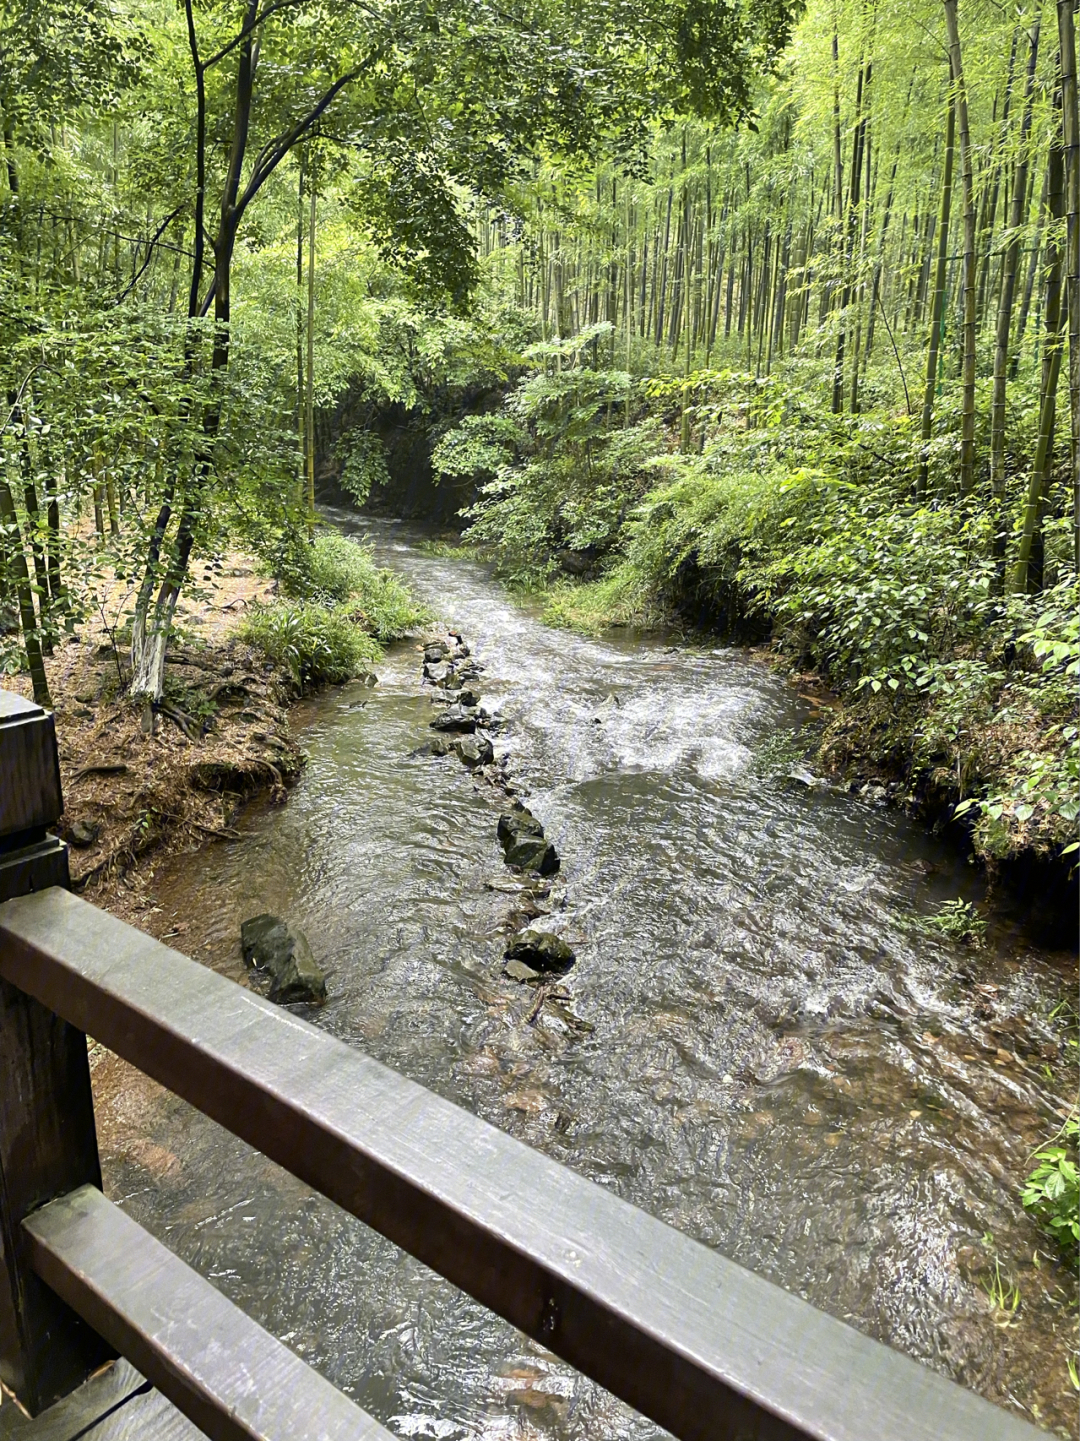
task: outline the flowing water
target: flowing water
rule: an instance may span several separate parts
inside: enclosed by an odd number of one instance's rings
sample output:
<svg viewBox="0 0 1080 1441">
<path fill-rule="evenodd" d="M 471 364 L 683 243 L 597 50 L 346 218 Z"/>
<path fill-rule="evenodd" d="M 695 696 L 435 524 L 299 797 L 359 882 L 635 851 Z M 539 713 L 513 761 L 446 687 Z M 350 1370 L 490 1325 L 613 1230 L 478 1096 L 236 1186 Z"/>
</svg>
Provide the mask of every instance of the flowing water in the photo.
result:
<svg viewBox="0 0 1080 1441">
<path fill-rule="evenodd" d="M 511 894 L 494 832 L 499 806 L 455 759 L 416 755 L 432 712 L 414 645 L 388 656 L 374 692 L 353 685 L 307 701 L 298 716 L 310 764 L 285 807 L 249 811 L 242 839 L 160 867 L 154 899 L 183 932 L 173 943 L 240 980 L 239 921 L 267 908 L 301 923 L 331 974 L 329 1005 L 311 1018 L 322 1027 L 821 1307 L 1063 1434 L 1075 1434 L 1075 1401 L 1065 1365 L 1074 1334 L 1075 1285 L 1018 1205 L 1017 1182 L 1067 1104 L 1069 1066 L 1054 1009 L 1074 984 L 1069 958 L 1035 952 L 1014 936 L 973 952 L 919 927 L 946 899 L 980 896 L 975 871 L 898 813 L 768 773 L 760 758 L 778 732 L 802 723 L 807 709 L 791 685 L 745 651 L 671 648 L 661 639 L 585 639 L 549 629 L 503 594 L 481 565 L 424 551 L 404 530 L 338 519 L 374 535 L 383 557 L 475 648 L 486 706 L 503 719 L 494 741 L 564 860 L 543 924 L 567 937 L 579 955 L 558 1000 L 528 1024 L 535 993 L 500 975 Z M 105 1160 L 108 1190 L 172 1247 L 403 1437 L 649 1437 L 656 1428 L 175 1099 L 153 1091 L 122 1101 Z"/>
</svg>

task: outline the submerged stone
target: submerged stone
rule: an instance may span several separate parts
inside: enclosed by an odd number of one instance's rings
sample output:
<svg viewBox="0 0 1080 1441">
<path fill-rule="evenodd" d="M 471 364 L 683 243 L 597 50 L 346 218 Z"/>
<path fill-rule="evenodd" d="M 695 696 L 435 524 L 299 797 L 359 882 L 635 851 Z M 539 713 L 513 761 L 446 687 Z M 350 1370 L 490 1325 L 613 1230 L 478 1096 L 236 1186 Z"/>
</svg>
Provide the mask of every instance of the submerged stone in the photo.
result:
<svg viewBox="0 0 1080 1441">
<path fill-rule="evenodd" d="M 269 999 L 280 1004 L 302 1001 L 320 1004 L 326 1001 L 326 977 L 314 958 L 307 938 L 299 928 L 291 927 L 281 918 L 267 912 L 243 921 L 241 928 L 241 943 L 244 960 L 249 965 L 267 972 L 270 978 Z"/>
<path fill-rule="evenodd" d="M 449 754 L 452 748 L 452 743 L 446 736 L 438 735 L 409 753 L 411 757 L 420 757 L 424 756 L 443 757 Z"/>
<path fill-rule="evenodd" d="M 510 959 L 505 962 L 504 973 L 510 978 L 521 982 L 525 982 L 540 979 L 542 973 L 522 961 L 515 959 Z"/>
<path fill-rule="evenodd" d="M 512 938 L 504 954 L 507 962 L 519 962 L 539 973 L 550 973 L 563 974 L 575 964 L 576 956 L 571 947 L 559 937 L 551 933 L 530 928 L 519 933 Z"/>
</svg>

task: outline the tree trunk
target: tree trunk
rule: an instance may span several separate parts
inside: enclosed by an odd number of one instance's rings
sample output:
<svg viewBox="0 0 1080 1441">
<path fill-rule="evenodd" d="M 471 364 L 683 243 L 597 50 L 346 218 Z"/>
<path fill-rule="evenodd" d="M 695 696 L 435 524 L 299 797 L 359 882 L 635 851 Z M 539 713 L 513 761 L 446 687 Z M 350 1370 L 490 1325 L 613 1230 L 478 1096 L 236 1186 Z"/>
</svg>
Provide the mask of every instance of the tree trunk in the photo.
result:
<svg viewBox="0 0 1080 1441">
<path fill-rule="evenodd" d="M 973 163 L 967 102 L 958 25 L 957 0 L 943 0 L 960 145 L 963 211 L 962 352 L 962 392 L 960 486 L 962 495 L 970 494 L 974 486 L 975 462 L 975 413 L 977 338 L 976 283 L 977 243 L 973 177 Z"/>
<path fill-rule="evenodd" d="M 0 474 L 0 523 L 4 531 L 4 546 L 7 551 L 6 561 L 14 580 L 14 587 L 19 609 L 24 648 L 31 677 L 34 697 L 37 704 L 51 708 L 52 704 L 43 659 L 33 600 L 33 590 L 14 501 L 8 481 Z"/>
<path fill-rule="evenodd" d="M 1018 156 L 1009 216 L 1009 239 L 1002 261 L 1002 279 L 996 325 L 991 412 L 990 475 L 992 493 L 1002 511 L 996 518 L 994 553 L 999 559 L 1005 553 L 1004 504 L 1006 495 L 1005 452 L 1007 385 L 1009 365 L 1009 345 L 1022 240 L 1021 231 L 1028 188 L 1028 142 L 1032 120 L 1040 27 L 1037 17 L 1031 31 L 1024 108 L 1020 130 Z"/>
<path fill-rule="evenodd" d="M 1056 399 L 1063 347 L 1062 327 L 1065 317 L 1062 296 L 1064 249 L 1059 240 L 1056 223 L 1064 215 L 1064 154 L 1056 137 L 1051 149 L 1048 171 L 1048 198 L 1051 220 L 1049 232 L 1049 262 L 1044 309 L 1045 331 L 1040 392 L 1039 423 L 1035 454 L 1030 475 L 1017 558 L 1009 578 L 1009 591 L 1020 595 L 1029 589 L 1029 572 L 1035 539 L 1040 527 L 1042 510 L 1051 474 L 1056 412 Z"/>
<path fill-rule="evenodd" d="M 1057 0 L 1058 23 L 1061 64 L 1061 82 L 1066 214 L 1066 278 L 1069 348 L 1069 379 L 1071 466 L 1073 493 L 1074 565 L 1080 570 L 1080 116 L 1078 106 L 1077 50 L 1075 28 L 1075 0 Z"/>
<path fill-rule="evenodd" d="M 303 471 L 306 454 L 305 423 L 305 385 L 303 340 L 304 332 L 302 296 L 303 292 L 304 192 L 306 169 L 306 150 L 301 150 L 299 165 L 297 200 L 295 323 L 296 371 L 296 387 L 295 418 L 300 460 L 299 503 L 303 503 L 304 488 Z"/>
<path fill-rule="evenodd" d="M 855 121 L 852 142 L 852 159 L 848 195 L 847 213 L 842 246 L 842 259 L 844 282 L 833 369 L 832 412 L 840 415 L 844 410 L 845 367 L 848 315 L 853 293 L 854 242 L 860 213 L 862 165 L 862 150 L 865 134 L 865 119 L 862 114 L 864 87 L 869 82 L 870 66 L 860 66 L 856 90 Z"/>
<path fill-rule="evenodd" d="M 309 535 L 313 537 L 315 517 L 315 445 L 314 422 L 314 346 L 316 231 L 316 188 L 313 179 L 310 186 L 308 241 L 307 306 L 307 333 L 306 356 L 307 382 L 305 431 L 306 449 L 307 508 Z"/>
<path fill-rule="evenodd" d="M 1015 379 L 1018 373 L 1026 330 L 1032 302 L 1042 249 L 1042 224 L 1047 202 L 1048 169 L 1044 169 L 1044 175 L 1037 216 L 1038 232 L 1030 249 L 1029 261 L 1015 335 L 1011 346 L 1012 356 L 1009 368 L 1009 379 Z"/>
<path fill-rule="evenodd" d="M 954 166 L 956 113 L 953 92 L 950 84 L 948 103 L 945 152 L 940 215 L 937 226 L 937 251 L 922 412 L 921 433 L 922 446 L 915 491 L 920 498 L 926 494 L 929 459 L 929 446 L 932 435 L 935 395 L 945 309 L 949 230 Z"/>
</svg>

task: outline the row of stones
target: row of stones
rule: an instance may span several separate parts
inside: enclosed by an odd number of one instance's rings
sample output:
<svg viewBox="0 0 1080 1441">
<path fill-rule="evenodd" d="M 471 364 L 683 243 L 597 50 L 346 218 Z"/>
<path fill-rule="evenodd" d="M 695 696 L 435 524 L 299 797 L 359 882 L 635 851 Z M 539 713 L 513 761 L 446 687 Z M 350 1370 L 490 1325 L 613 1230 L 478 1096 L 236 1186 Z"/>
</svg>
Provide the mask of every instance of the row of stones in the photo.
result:
<svg viewBox="0 0 1080 1441">
<path fill-rule="evenodd" d="M 516 797 L 503 759 L 496 761 L 489 733 L 497 730 L 500 722 L 483 708 L 478 684 L 483 667 L 472 656 L 471 649 L 459 632 L 448 632 L 448 640 L 434 639 L 425 642 L 423 653 L 423 678 L 435 691 L 433 698 L 441 708 L 429 724 L 437 736 L 422 749 L 433 755 L 455 754 L 471 771 L 498 791 L 509 801 L 509 808 L 498 817 L 497 834 L 506 866 L 544 878 L 553 876 L 560 870 L 560 860 L 554 844 L 546 838 L 542 823 Z M 568 971 L 577 959 L 567 942 L 549 932 L 528 928 L 511 937 L 505 952 L 508 973 L 514 979 L 527 980 Z"/>
</svg>

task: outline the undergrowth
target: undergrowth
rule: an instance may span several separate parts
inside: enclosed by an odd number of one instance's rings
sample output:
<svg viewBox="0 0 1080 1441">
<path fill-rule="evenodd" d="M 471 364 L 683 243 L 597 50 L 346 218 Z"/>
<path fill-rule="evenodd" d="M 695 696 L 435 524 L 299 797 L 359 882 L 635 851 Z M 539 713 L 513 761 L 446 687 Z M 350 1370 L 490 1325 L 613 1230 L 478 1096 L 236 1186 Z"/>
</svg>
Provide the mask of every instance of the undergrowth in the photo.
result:
<svg viewBox="0 0 1080 1441">
<path fill-rule="evenodd" d="M 1078 1170 L 1078 1132 L 1080 1128 L 1080 1117 L 1075 1113 L 1069 1117 L 1053 1140 L 1035 1153 L 1036 1166 L 1026 1179 L 1021 1198 L 1024 1206 L 1041 1227 L 1055 1240 L 1066 1260 L 1074 1261 L 1080 1249 L 1080 1174 Z"/>
<path fill-rule="evenodd" d="M 360 674 L 383 656 L 383 644 L 412 634 L 426 623 L 429 614 L 413 600 L 403 582 L 395 574 L 376 565 L 369 549 L 334 531 L 319 531 L 311 542 L 297 535 L 283 548 L 277 565 L 281 598 L 269 605 L 254 608 L 239 626 L 240 637 L 260 650 L 286 671 L 298 691 L 312 685 L 340 683 Z"/>
</svg>

